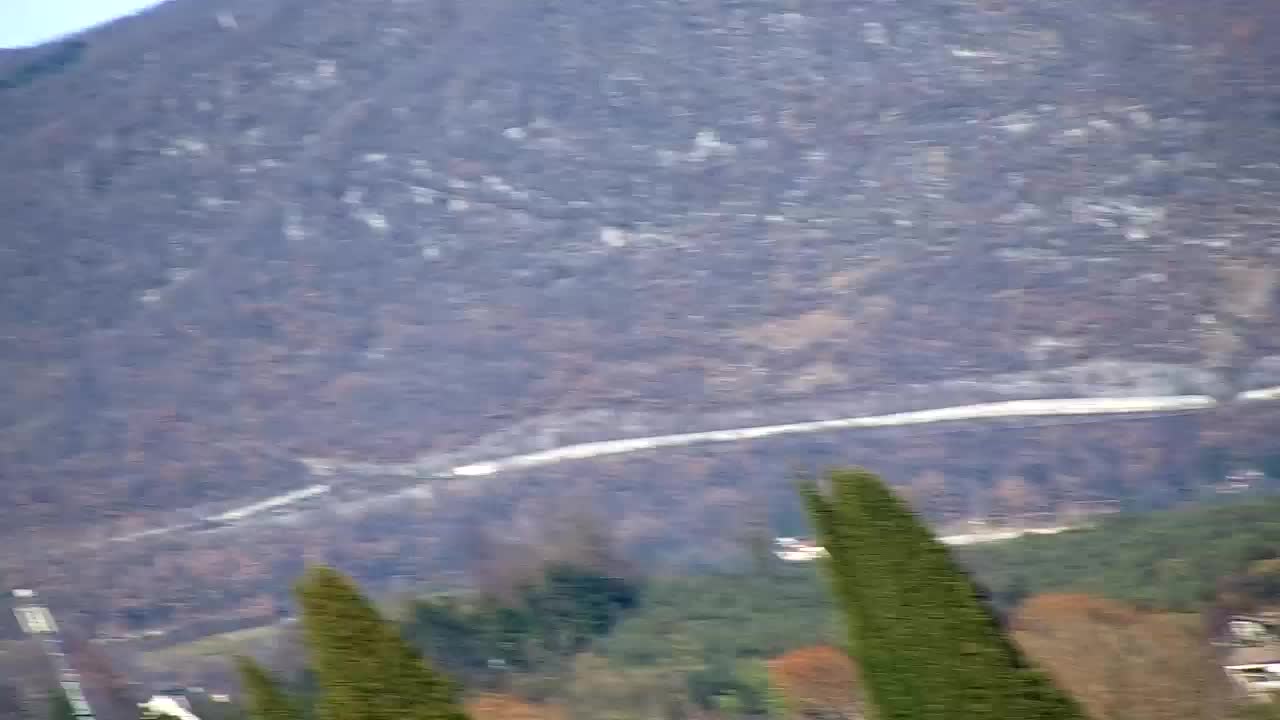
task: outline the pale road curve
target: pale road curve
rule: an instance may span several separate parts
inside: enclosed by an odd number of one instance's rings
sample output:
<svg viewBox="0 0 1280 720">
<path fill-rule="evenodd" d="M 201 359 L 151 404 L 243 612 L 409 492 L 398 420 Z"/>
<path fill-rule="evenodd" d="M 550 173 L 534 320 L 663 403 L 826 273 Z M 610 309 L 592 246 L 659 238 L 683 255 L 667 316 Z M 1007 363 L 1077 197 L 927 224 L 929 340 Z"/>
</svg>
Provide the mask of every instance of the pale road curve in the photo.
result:
<svg viewBox="0 0 1280 720">
<path fill-rule="evenodd" d="M 888 428 L 953 422 L 1031 418 L 1181 414 L 1208 411 L 1221 404 L 1209 395 L 1159 396 L 1029 399 L 971 404 L 932 409 L 814 421 L 660 435 L 580 443 L 456 466 L 433 475 L 435 479 L 488 477 L 499 473 L 562 463 L 664 448 L 747 441 L 779 436 L 854 429 Z M 206 516 L 199 522 L 183 523 L 110 538 L 107 543 L 122 543 L 194 529 L 209 523 L 225 527 L 308 500 L 329 495 L 335 487 L 327 483 L 318 483 Z M 1280 400 L 1280 385 L 1239 392 L 1228 403 L 1252 403 Z M 419 485 L 356 501 L 360 506 L 415 495 L 428 498 L 430 489 Z M 388 474 L 405 474 L 406 464 L 386 465 Z M 320 462 L 307 462 L 313 471 Z M 351 463 L 367 468 L 368 463 Z M 339 470 L 343 463 L 333 463 Z"/>
<path fill-rule="evenodd" d="M 488 476 L 505 470 L 523 469 L 573 460 L 586 459 L 667 447 L 743 441 L 783 435 L 850 429 L 893 427 L 954 421 L 1034 417 L 1186 412 L 1210 409 L 1219 403 L 1205 394 L 1163 397 L 1081 398 L 1019 400 L 976 404 L 890 414 L 645 437 L 584 443 L 455 467 L 448 471 L 452 477 Z"/>
<path fill-rule="evenodd" d="M 1262 388 L 1241 392 L 1236 396 L 1236 400 L 1244 402 L 1271 401 L 1280 400 L 1280 386 L 1274 386 L 1272 387 Z"/>
</svg>

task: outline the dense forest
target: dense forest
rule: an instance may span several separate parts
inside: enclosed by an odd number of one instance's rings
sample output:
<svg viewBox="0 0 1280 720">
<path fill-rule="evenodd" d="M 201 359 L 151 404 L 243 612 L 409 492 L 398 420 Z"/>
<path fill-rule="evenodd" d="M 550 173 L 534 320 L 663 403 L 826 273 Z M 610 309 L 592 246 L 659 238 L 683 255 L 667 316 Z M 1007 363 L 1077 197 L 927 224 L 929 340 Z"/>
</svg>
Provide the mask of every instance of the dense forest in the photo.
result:
<svg viewBox="0 0 1280 720">
<path fill-rule="evenodd" d="M 1159 513 L 1114 516 L 1101 520 L 1095 528 L 1065 533 L 1054 537 L 1031 537 L 1016 542 L 960 551 L 960 555 L 1006 604 L 1013 605 L 1032 594 L 1064 591 L 1083 592 L 1162 609 L 1196 612 L 1229 599 L 1238 612 L 1256 609 L 1250 605 L 1280 605 L 1280 499 L 1272 496 L 1250 500 L 1222 502 Z"/>
<path fill-rule="evenodd" d="M 904 597 L 889 593 L 878 601 L 891 603 L 892 614 L 856 613 L 849 584 L 839 565 L 783 563 L 759 545 L 747 544 L 738 569 L 683 577 L 650 577 L 583 562 L 547 564 L 542 571 L 489 591 L 437 594 L 388 608 L 404 641 L 463 688 L 463 705 L 474 718 L 638 718 L 659 715 L 688 718 L 861 718 L 870 690 L 866 654 L 880 642 L 881 668 L 920 661 L 894 655 L 894 648 L 917 647 L 951 659 L 945 650 L 959 641 L 920 625 L 930 642 L 894 635 L 911 629 L 875 630 L 891 616 L 908 624 L 958 606 L 954 599 L 907 612 Z M 892 560 L 886 537 L 917 537 L 924 551 L 966 598 L 976 627 L 1008 637 L 1014 644 L 994 654 L 1015 669 L 1025 663 L 1042 668 L 1096 720 L 1215 719 L 1263 711 L 1235 704 L 1211 647 L 1215 623 L 1224 613 L 1280 609 L 1280 588 L 1274 580 L 1280 546 L 1276 541 L 1277 499 L 1263 496 L 1174 511 L 1114 517 L 1091 529 L 951 551 L 931 543 L 927 531 L 893 531 L 882 519 L 870 525 L 878 535 L 840 540 L 823 531 L 829 548 L 862 543 L 861 578 L 898 566 L 924 567 L 919 560 L 873 568 L 865 560 L 879 553 Z M 283 687 L 300 699 L 302 713 L 320 688 L 302 653 L 281 665 Z M 945 691 L 935 684 L 906 690 L 891 683 L 879 691 L 898 698 Z M 878 501 L 895 523 L 916 523 L 884 496 Z M 1165 560 L 1197 569 L 1195 574 L 1152 573 Z M 933 580 L 903 577 L 906 588 L 927 588 Z M 949 680 L 962 685 L 987 677 L 982 673 Z M 1132 673 L 1107 669 L 1136 660 Z M 1156 658 L 1161 670 L 1142 670 L 1141 663 Z"/>
<path fill-rule="evenodd" d="M 463 686 L 474 716 L 610 718 L 669 712 L 689 717 L 779 717 L 791 701 L 860 708 L 859 683 L 832 681 L 832 669 L 847 661 L 848 620 L 821 564 L 785 563 L 772 554 L 765 526 L 746 527 L 730 561 L 718 570 L 657 574 L 628 561 L 603 528 L 572 514 L 560 533 L 546 537 L 542 548 L 477 543 L 472 549 L 487 561 L 463 591 L 441 581 L 431 593 L 384 597 L 378 607 L 410 646 Z M 1161 718 L 1133 710 L 1132 704 L 1161 708 L 1177 717 L 1213 718 L 1228 702 L 1210 642 L 1229 613 L 1280 610 L 1280 545 L 1275 518 L 1280 516 L 1275 495 L 1207 501 L 1176 510 L 1112 516 L 1073 532 L 952 549 L 951 555 L 978 580 L 981 596 L 1032 660 L 1060 675 L 1098 719 Z M 156 661 L 187 683 L 226 687 L 222 666 L 228 653 L 248 651 L 265 662 L 298 698 L 311 697 L 318 681 L 307 670 L 304 632 L 295 624 L 258 639 L 206 641 L 155 651 Z M 1115 675 L 1104 668 L 1130 657 L 1155 657 L 1177 680 L 1158 674 Z M 229 708 L 205 701 L 203 714 L 224 718 Z M 1096 657 L 1096 663 L 1079 663 L 1080 656 Z"/>
</svg>

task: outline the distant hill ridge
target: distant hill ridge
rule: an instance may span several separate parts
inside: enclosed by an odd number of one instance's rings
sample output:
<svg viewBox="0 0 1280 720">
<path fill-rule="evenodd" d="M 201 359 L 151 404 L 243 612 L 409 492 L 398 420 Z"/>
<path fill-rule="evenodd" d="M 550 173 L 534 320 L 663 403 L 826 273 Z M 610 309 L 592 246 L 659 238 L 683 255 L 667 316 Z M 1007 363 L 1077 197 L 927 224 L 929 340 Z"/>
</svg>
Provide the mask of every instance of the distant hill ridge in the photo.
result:
<svg viewBox="0 0 1280 720">
<path fill-rule="evenodd" d="M 0 457 L 7 503 L 0 505 L 0 527 L 18 537 L 3 562 L 53 586 L 95 582 L 106 606 L 142 605 L 132 587 L 156 588 L 160 617 L 270 604 L 259 591 L 291 573 L 297 547 L 340 548 L 372 575 L 409 574 L 448 556 L 462 528 L 557 504 L 568 490 L 594 496 L 637 545 L 679 544 L 688 527 L 728 527 L 732 509 L 775 494 L 790 463 L 859 460 L 914 488 L 927 512 L 950 518 L 990 503 L 1052 508 L 1076 499 L 1127 499 L 1145 508 L 1190 495 L 1227 465 L 1253 463 L 1273 452 L 1277 416 L 1267 403 L 1108 426 L 957 431 L 944 437 L 813 435 L 536 470 L 517 488 L 453 489 L 423 501 L 263 530 L 252 559 L 214 539 L 170 538 L 161 564 L 125 554 L 92 568 L 42 565 L 43 550 L 167 525 L 192 508 L 228 508 L 312 485 L 301 457 L 389 465 L 456 452 L 479 439 L 553 418 L 634 413 L 678 434 L 733 413 L 762 417 L 735 427 L 814 419 L 833 397 L 886 406 L 966 397 L 965 379 L 1035 375 L 1090 363 L 1177 369 L 1149 380 L 1232 391 L 1276 385 L 1280 274 L 1274 231 L 1280 215 L 1278 10 L 1270 3 L 1008 0 L 611 2 L 178 0 L 80 37 L 80 57 L 0 91 L 0 211 L 7 231 L 0 258 Z M 58 47 L 27 49 L 1 61 L 5 78 Z M 205 576 L 226 592 L 178 599 Z M 823 408 L 811 417 L 765 417 L 782 408 Z"/>
</svg>

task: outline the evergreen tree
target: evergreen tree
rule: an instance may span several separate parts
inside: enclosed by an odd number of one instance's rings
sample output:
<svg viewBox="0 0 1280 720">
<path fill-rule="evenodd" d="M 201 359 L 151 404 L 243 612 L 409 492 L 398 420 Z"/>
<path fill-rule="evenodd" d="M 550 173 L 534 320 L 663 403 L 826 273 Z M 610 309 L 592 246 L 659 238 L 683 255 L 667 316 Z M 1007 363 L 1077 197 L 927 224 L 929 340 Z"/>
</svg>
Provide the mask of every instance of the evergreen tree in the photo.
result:
<svg viewBox="0 0 1280 720">
<path fill-rule="evenodd" d="M 831 472 L 829 493 L 824 495 L 812 483 L 803 490 L 820 537 L 830 556 L 829 568 L 835 593 L 846 614 L 851 653 L 861 668 L 863 685 L 879 720 L 998 720 L 1075 719 L 1083 717 L 1075 703 L 1026 662 L 1017 647 L 1004 636 L 997 618 L 968 576 L 951 561 L 948 551 L 875 474 L 859 469 Z"/>
<path fill-rule="evenodd" d="M 76 720 L 75 710 L 66 694 L 61 688 L 53 692 L 50 697 L 50 716 L 51 720 Z"/>
<path fill-rule="evenodd" d="M 299 720 L 302 716 L 298 708 L 267 672 L 251 659 L 242 656 L 236 658 L 235 664 L 246 699 L 246 706 L 251 720 Z"/>
<path fill-rule="evenodd" d="M 397 627 L 384 620 L 348 579 L 330 568 L 318 567 L 309 570 L 296 589 L 302 609 L 302 622 L 311 666 L 322 692 L 317 707 L 319 720 L 466 720 L 454 683 L 430 668 L 401 636 Z"/>
</svg>

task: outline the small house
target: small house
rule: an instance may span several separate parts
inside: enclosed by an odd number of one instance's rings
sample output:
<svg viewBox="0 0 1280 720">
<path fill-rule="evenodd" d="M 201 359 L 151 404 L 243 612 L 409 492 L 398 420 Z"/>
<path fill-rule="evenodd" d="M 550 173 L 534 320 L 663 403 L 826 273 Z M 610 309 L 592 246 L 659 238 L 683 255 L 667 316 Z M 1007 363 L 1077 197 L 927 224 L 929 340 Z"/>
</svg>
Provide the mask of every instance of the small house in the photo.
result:
<svg viewBox="0 0 1280 720">
<path fill-rule="evenodd" d="M 775 555 L 786 562 L 810 562 L 827 555 L 826 549 L 809 540 L 792 537 L 780 537 L 775 540 Z"/>
<path fill-rule="evenodd" d="M 146 702 L 138 704 L 143 718 L 172 718 L 176 720 L 200 720 L 192 711 L 191 707 L 186 698 L 181 696 L 156 695 Z"/>
</svg>

